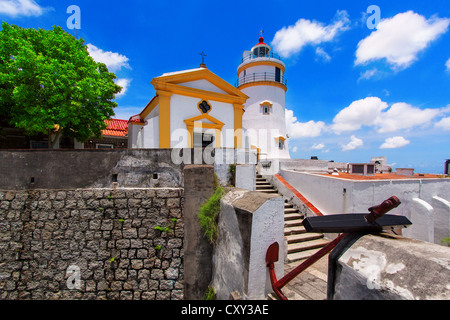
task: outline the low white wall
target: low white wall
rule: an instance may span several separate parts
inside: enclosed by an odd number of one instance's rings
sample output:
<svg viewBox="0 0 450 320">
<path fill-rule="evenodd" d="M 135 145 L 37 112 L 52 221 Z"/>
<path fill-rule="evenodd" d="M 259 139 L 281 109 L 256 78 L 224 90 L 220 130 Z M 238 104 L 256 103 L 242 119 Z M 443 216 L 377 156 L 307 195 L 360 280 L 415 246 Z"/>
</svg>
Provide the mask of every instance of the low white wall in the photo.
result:
<svg viewBox="0 0 450 320">
<path fill-rule="evenodd" d="M 284 160 L 280 160 L 280 170 L 297 170 L 302 172 L 323 173 L 327 173 L 329 169 L 329 160 L 321 160 L 299 159 L 292 159 L 288 160 L 282 159 Z"/>
<path fill-rule="evenodd" d="M 343 179 L 328 175 L 320 175 L 288 170 L 280 170 L 280 175 L 303 195 L 321 211 L 325 214 L 354 213 L 367 213 L 369 207 L 379 204 L 388 198 L 394 195 L 398 197 L 403 204 L 389 213 L 407 216 L 414 224 L 403 232 L 405 236 L 416 239 L 440 244 L 442 239 L 449 236 L 450 224 L 450 207 L 448 202 L 450 198 L 450 179 L 413 179 L 391 180 L 376 180 L 364 181 Z M 436 239 L 437 234 L 440 238 Z"/>
<path fill-rule="evenodd" d="M 284 202 L 282 197 L 275 195 L 232 188 L 222 199 L 219 220 L 219 237 L 214 247 L 213 258 L 213 272 L 211 284 L 214 287 L 218 300 L 229 300 L 232 292 L 239 292 L 244 300 L 262 300 L 272 291 L 268 269 L 266 265 L 265 258 L 268 247 L 275 242 L 280 243 L 280 259 L 275 265 L 275 271 L 278 279 L 284 275 L 284 261 L 283 257 L 284 247 L 284 217 L 283 212 Z"/>
<path fill-rule="evenodd" d="M 248 164 L 244 165 L 239 165 L 239 163 L 236 167 L 235 171 L 236 177 L 235 186 L 238 188 L 253 191 L 257 190 L 256 189 L 256 165 L 252 165 Z"/>
</svg>

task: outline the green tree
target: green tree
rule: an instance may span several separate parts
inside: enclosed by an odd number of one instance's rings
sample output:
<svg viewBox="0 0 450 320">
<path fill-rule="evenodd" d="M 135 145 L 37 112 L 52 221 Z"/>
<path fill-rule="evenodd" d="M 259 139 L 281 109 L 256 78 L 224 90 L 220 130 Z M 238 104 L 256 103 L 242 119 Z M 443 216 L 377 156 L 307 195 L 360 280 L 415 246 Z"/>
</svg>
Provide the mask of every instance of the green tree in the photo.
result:
<svg viewBox="0 0 450 320">
<path fill-rule="evenodd" d="M 89 54 L 83 39 L 77 39 L 59 27 L 55 27 L 51 30 L 23 28 L 3 22 L 0 34 L 0 115 L 8 120 L 10 125 L 23 129 L 25 133 L 30 135 L 39 133 L 49 135 L 49 147 L 53 148 L 57 140 L 62 134 L 75 138 L 79 141 L 84 142 L 93 136 L 101 136 L 101 130 L 106 128 L 105 121 L 113 116 L 116 103 L 112 101 L 122 88 L 113 81 L 117 76 L 109 72 L 105 64 L 95 62 Z"/>
</svg>

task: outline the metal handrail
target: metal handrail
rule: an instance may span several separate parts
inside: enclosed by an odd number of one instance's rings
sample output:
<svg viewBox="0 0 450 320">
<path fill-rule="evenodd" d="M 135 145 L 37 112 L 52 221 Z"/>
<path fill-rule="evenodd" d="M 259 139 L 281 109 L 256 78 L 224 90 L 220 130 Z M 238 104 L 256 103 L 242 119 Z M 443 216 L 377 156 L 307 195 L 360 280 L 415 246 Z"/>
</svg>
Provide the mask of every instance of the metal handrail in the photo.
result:
<svg viewBox="0 0 450 320">
<path fill-rule="evenodd" d="M 261 54 L 261 53 L 256 55 L 252 53 L 250 53 L 242 58 L 241 64 L 242 63 L 246 61 L 255 59 L 260 58 L 271 58 L 276 59 L 282 61 L 281 57 L 278 54 L 271 52 L 268 54 Z"/>
<path fill-rule="evenodd" d="M 251 83 L 261 81 L 271 81 L 280 83 L 286 86 L 287 86 L 287 79 L 283 76 L 281 76 L 281 75 L 277 77 L 275 73 L 263 72 L 265 73 L 255 73 L 251 74 L 241 77 L 236 81 L 235 86 L 236 87 L 238 87 L 248 83 Z"/>
</svg>

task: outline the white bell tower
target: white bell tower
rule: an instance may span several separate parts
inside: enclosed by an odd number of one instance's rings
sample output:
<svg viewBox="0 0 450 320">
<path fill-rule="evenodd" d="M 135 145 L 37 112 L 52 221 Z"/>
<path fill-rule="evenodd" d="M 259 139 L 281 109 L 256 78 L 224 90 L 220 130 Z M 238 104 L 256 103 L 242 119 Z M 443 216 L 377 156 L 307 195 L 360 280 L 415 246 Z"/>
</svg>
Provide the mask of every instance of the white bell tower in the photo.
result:
<svg viewBox="0 0 450 320">
<path fill-rule="evenodd" d="M 244 51 L 242 61 L 237 70 L 238 78 L 236 85 L 241 91 L 249 97 L 244 106 L 243 124 L 243 128 L 246 133 L 245 146 L 258 149 L 260 159 L 290 159 L 289 153 L 285 119 L 285 96 L 287 89 L 287 82 L 284 76 L 285 70 L 285 65 L 277 54 L 273 53 L 270 46 L 264 43 L 264 39 L 262 35 L 259 39 L 259 43 L 252 48 L 251 51 Z"/>
</svg>

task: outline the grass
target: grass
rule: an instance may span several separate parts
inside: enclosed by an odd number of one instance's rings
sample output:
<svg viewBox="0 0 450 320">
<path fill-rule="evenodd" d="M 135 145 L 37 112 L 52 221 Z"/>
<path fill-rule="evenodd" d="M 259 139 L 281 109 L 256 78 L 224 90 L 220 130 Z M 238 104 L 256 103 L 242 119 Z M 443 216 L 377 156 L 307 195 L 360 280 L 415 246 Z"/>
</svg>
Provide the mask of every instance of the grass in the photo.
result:
<svg viewBox="0 0 450 320">
<path fill-rule="evenodd" d="M 205 293 L 202 300 L 216 300 L 216 295 L 215 291 L 213 287 L 209 287 L 207 291 Z"/>
<path fill-rule="evenodd" d="M 225 190 L 221 186 L 217 186 L 213 194 L 202 206 L 198 214 L 199 222 L 202 229 L 205 237 L 209 240 L 211 244 L 214 244 L 217 238 L 218 234 L 218 218 L 220 211 L 220 201 L 222 197 L 225 193 Z"/>
</svg>

